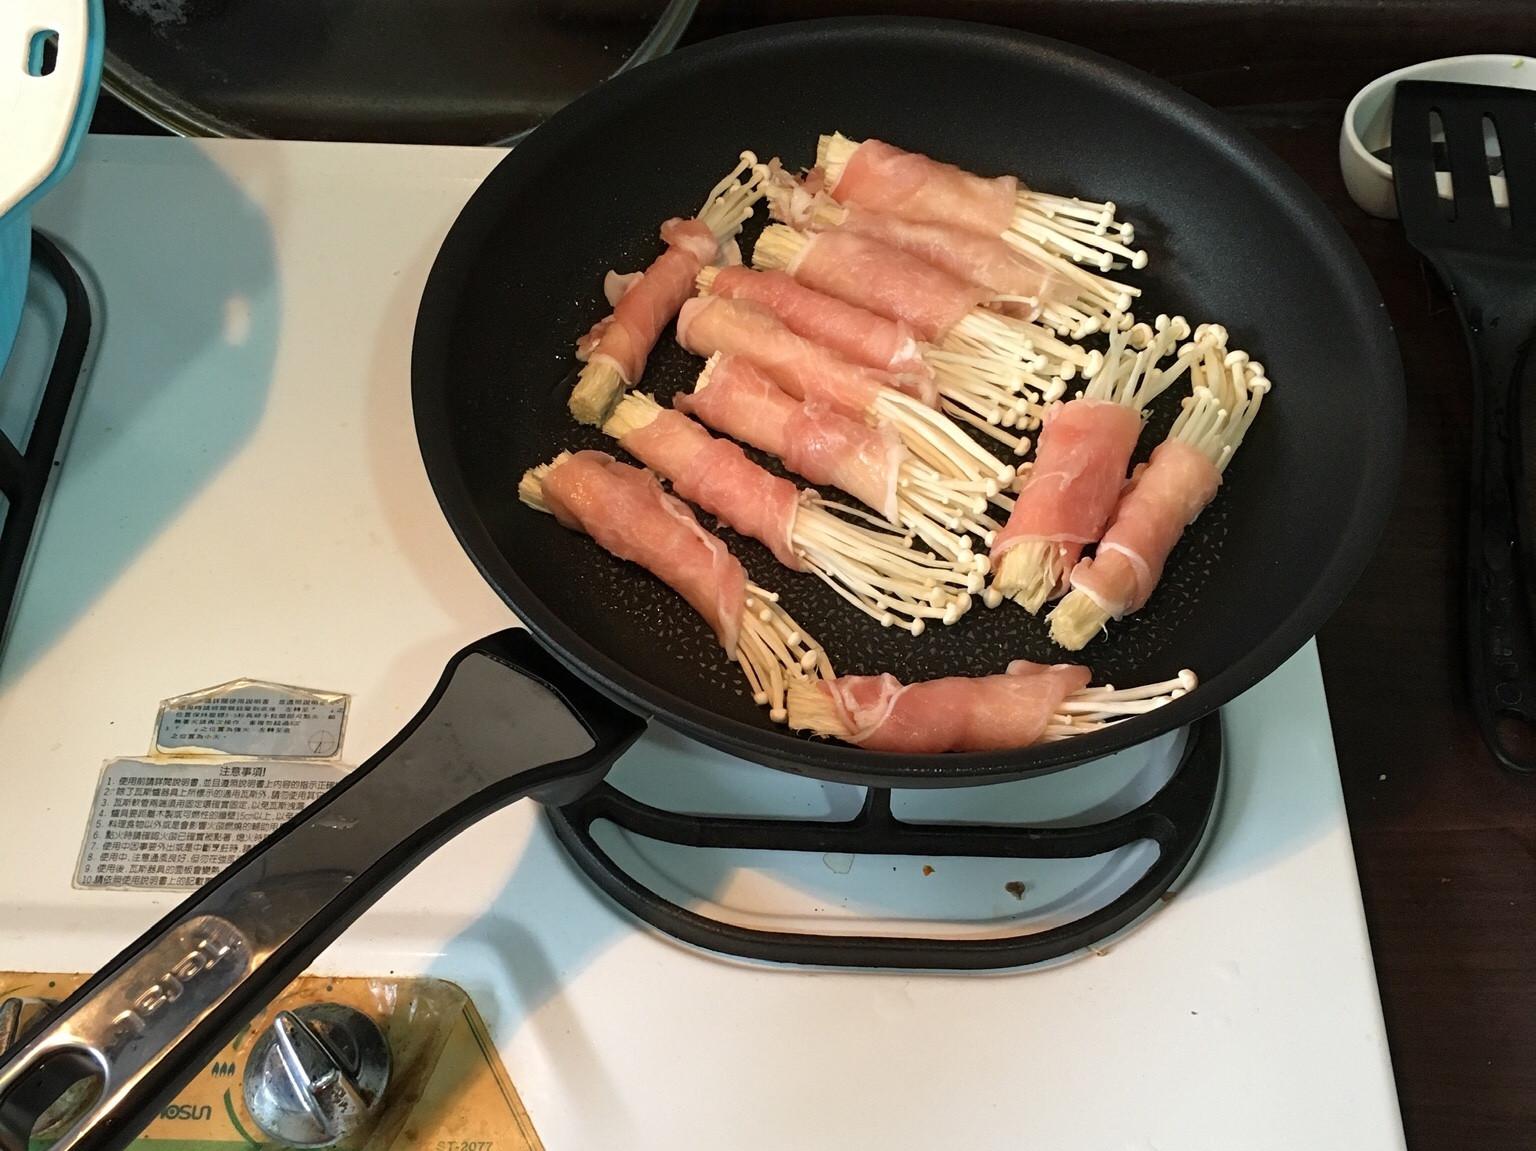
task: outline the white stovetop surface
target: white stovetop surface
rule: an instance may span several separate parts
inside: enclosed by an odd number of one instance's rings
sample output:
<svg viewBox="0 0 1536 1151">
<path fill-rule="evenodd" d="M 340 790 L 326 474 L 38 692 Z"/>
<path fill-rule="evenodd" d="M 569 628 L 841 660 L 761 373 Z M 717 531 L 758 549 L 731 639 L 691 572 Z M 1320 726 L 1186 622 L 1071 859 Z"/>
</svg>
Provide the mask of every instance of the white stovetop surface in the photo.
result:
<svg viewBox="0 0 1536 1151">
<path fill-rule="evenodd" d="M 85 970 L 100 964 L 168 908 L 175 896 L 71 890 L 70 879 L 100 763 L 147 750 L 157 700 L 244 674 L 353 694 L 346 758 L 359 763 L 412 714 L 455 649 L 510 620 L 456 545 L 431 496 L 415 446 L 408 397 L 408 353 L 420 288 L 446 228 L 500 153 L 485 150 L 96 138 L 37 217 L 93 269 L 106 303 L 102 348 L 0 670 L 0 770 L 8 817 L 0 853 L 0 969 Z M 427 971 L 459 980 L 474 993 L 550 1151 L 614 1148 L 1062 1149 L 1104 1151 L 1368 1151 L 1402 1147 L 1401 1128 L 1314 649 L 1309 646 L 1228 712 L 1230 773 L 1223 817 L 1202 866 L 1179 898 L 1105 954 L 1046 971 L 997 976 L 822 972 L 754 967 L 696 954 L 636 926 L 576 876 L 529 805 L 509 809 L 463 834 L 392 891 L 320 960 L 328 972 Z M 632 755 L 666 754 L 655 737 Z"/>
</svg>

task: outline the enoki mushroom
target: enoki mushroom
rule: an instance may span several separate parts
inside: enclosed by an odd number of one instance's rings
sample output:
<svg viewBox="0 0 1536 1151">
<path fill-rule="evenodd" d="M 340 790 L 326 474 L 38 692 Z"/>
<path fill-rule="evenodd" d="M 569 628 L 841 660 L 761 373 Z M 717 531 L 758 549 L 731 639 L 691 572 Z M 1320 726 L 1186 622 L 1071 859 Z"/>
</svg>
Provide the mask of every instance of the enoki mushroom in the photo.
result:
<svg viewBox="0 0 1536 1151">
<path fill-rule="evenodd" d="M 740 263 L 740 254 L 735 243 L 743 225 L 752 216 L 753 206 L 762 196 L 766 171 L 751 151 L 743 151 L 735 167 L 711 189 L 696 219 L 710 229 L 716 240 L 718 260 Z M 583 365 L 568 401 L 570 411 L 579 422 L 596 425 L 601 423 L 625 389 L 639 380 L 626 380 L 618 365 L 610 357 L 599 355 Z"/>
<path fill-rule="evenodd" d="M 1080 337 L 1105 328 L 1110 315 L 1124 314 L 1141 291 L 1133 286 L 1107 278 L 1103 273 L 1128 266 L 1139 269 L 1147 265 L 1147 254 L 1130 246 L 1134 241 L 1134 227 L 1116 220 L 1116 205 L 1112 202 L 1098 203 L 1032 191 L 1021 182 L 1013 219 L 1000 238 L 1055 272 L 1070 287 L 1052 300 L 1040 301 L 1042 318 L 1059 332 Z M 817 162 L 829 186 L 835 186 L 858 143 L 834 132 L 818 139 Z M 1082 265 L 1097 268 L 1096 274 Z"/>
<path fill-rule="evenodd" d="M 1028 452 L 1029 440 L 1009 429 L 1027 430 L 1037 423 L 1042 404 L 1062 395 L 1071 379 L 1098 369 L 1102 355 L 1065 340 L 1045 326 L 974 306 L 939 339 L 938 344 L 924 347 L 923 358 L 932 367 L 944 411 L 1022 455 Z M 780 223 L 767 226 L 753 249 L 753 265 L 761 270 L 790 271 L 813 237 Z M 1129 318 L 1119 313 L 1111 317 L 1114 326 L 1127 327 Z"/>
<path fill-rule="evenodd" d="M 847 601 L 885 626 L 898 626 L 917 637 L 929 620 L 953 625 L 972 605 L 971 593 L 983 590 L 985 565 L 973 557 L 963 565 L 913 549 L 913 536 L 874 526 L 848 522 L 832 512 L 839 506 L 820 500 L 813 492 L 802 491 L 790 530 L 790 545 L 807 570 Z M 633 392 L 622 399 L 602 430 L 620 441 L 655 420 L 665 410 L 650 396 Z"/>
<path fill-rule="evenodd" d="M 959 481 L 943 475 L 909 455 L 898 465 L 896 483 L 896 523 L 957 569 L 985 577 L 990 568 L 986 554 L 975 552 L 972 534 L 989 546 L 999 525 L 987 512 L 989 499 L 998 498 L 1000 490 L 995 483 Z M 695 394 L 710 387 L 720 355 L 711 356 L 694 383 Z M 843 505 L 830 505 L 840 515 L 855 516 L 884 527 L 888 522 L 882 517 L 867 516 Z M 968 580 L 967 589 L 973 592 L 979 589 Z"/>
<path fill-rule="evenodd" d="M 1188 369 L 1192 376 L 1192 389 L 1164 442 L 1181 442 L 1196 449 L 1210 461 L 1218 473 L 1223 473 L 1242 442 L 1271 386 L 1263 367 L 1241 350 L 1227 351 L 1227 331 L 1218 325 L 1203 325 L 1195 331 L 1193 342 L 1185 346 L 1169 375 L 1176 378 Z M 1049 616 L 1053 640 L 1070 650 L 1080 650 L 1116 616 L 1085 588 L 1072 588 Z"/>
<path fill-rule="evenodd" d="M 787 691 L 792 684 L 810 674 L 829 677 L 835 673 L 823 648 L 802 629 L 780 604 L 778 595 L 748 581 L 743 600 L 736 659 L 748 681 L 755 703 L 769 708 L 770 718 L 778 724 L 787 721 Z M 539 512 L 551 512 L 543 497 L 543 481 L 548 472 L 571 454 L 563 451 L 552 462 L 529 469 L 520 479 L 518 491 L 520 501 Z"/>
<path fill-rule="evenodd" d="M 1148 713 L 1181 697 L 1198 686 L 1198 678 L 1193 671 L 1183 670 L 1175 678 L 1135 688 L 1118 689 L 1111 685 L 1086 688 L 1070 694 L 1051 717 L 1041 737 L 1042 742 L 1055 741 L 1097 731 L 1125 717 Z M 787 687 L 788 721 L 791 728 L 813 735 L 847 740 L 851 734 L 829 695 L 821 689 L 815 676 L 801 676 L 791 680 Z"/>
<path fill-rule="evenodd" d="M 1128 330 L 1112 332 L 1103 361 L 1081 394 L 1081 398 L 1125 405 L 1138 412 L 1180 378 L 1189 365 L 1183 355 L 1165 371 L 1156 366 L 1191 332 L 1184 318 L 1159 315 L 1153 326 L 1138 324 Z M 1007 550 L 996 563 L 993 580 L 983 599 L 990 608 L 999 605 L 1003 598 L 1012 598 L 1034 614 L 1064 585 L 1066 549 L 1052 540 L 1028 539 Z"/>
</svg>

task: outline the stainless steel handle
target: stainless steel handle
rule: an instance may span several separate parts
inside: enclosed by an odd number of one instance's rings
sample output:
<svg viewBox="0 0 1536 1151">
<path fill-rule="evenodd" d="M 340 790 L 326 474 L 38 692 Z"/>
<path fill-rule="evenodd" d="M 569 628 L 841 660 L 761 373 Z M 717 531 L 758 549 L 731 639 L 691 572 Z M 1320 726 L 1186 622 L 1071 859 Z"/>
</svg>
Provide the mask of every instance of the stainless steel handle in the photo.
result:
<svg viewBox="0 0 1536 1151">
<path fill-rule="evenodd" d="M 519 630 L 484 639 L 454 657 L 429 702 L 386 748 L 181 905 L 67 1000 L 29 1040 L 0 1060 L 0 1148 L 25 1151 L 36 1119 L 67 1089 L 86 1077 L 100 1084 L 95 1100 L 53 1146 L 56 1151 L 121 1148 L 194 1073 L 360 913 L 431 851 L 475 820 L 523 796 L 551 794 L 558 800 L 592 786 L 640 733 L 644 723 L 577 680 Z"/>
</svg>

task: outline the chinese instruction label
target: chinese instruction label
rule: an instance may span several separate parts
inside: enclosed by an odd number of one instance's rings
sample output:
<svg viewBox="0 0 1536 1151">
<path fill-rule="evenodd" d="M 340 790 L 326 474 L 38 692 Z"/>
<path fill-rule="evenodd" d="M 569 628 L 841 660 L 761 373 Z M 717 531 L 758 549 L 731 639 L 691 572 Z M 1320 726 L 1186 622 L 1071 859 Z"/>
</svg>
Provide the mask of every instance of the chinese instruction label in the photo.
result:
<svg viewBox="0 0 1536 1151">
<path fill-rule="evenodd" d="M 277 684 L 244 679 L 162 702 L 156 725 L 154 752 L 167 755 L 210 754 L 290 758 L 328 758 L 340 754 L 350 698 L 344 694 L 318 692 Z"/>
<path fill-rule="evenodd" d="M 90 815 L 74 884 L 81 888 L 192 890 L 202 885 L 344 777 L 344 771 L 329 763 L 241 760 L 166 763 L 140 759 L 120 759 L 109 762 L 102 773 Z"/>
</svg>

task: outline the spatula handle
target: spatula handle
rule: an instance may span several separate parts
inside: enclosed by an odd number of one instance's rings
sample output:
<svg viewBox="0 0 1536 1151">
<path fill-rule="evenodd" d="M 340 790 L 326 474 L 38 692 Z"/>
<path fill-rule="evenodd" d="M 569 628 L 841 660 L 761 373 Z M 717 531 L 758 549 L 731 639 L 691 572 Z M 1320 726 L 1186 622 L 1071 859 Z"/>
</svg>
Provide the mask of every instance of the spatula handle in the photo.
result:
<svg viewBox="0 0 1536 1151">
<path fill-rule="evenodd" d="M 1536 643 L 1530 594 L 1532 583 L 1530 517 L 1525 501 L 1520 420 L 1521 381 L 1530 351 L 1532 332 L 1512 330 L 1478 308 L 1467 292 L 1456 293 L 1473 359 L 1475 388 L 1471 486 L 1466 557 L 1465 607 L 1472 706 L 1486 744 L 1503 767 L 1520 772 L 1536 772 Z"/>
</svg>

